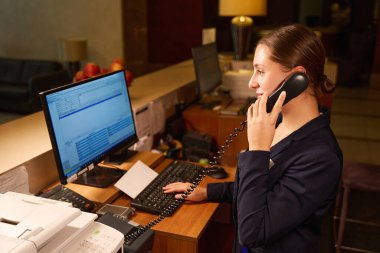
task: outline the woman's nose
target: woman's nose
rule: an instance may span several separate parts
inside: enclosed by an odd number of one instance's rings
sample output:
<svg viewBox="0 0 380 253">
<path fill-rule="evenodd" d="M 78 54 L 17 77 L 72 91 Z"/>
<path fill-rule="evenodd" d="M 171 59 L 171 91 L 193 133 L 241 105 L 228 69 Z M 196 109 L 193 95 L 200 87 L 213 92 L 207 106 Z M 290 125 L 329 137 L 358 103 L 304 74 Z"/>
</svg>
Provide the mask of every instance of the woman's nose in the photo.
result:
<svg viewBox="0 0 380 253">
<path fill-rule="evenodd" d="M 253 89 L 258 87 L 258 83 L 256 81 L 254 77 L 254 75 L 252 75 L 248 84 L 249 88 L 252 88 Z"/>
</svg>

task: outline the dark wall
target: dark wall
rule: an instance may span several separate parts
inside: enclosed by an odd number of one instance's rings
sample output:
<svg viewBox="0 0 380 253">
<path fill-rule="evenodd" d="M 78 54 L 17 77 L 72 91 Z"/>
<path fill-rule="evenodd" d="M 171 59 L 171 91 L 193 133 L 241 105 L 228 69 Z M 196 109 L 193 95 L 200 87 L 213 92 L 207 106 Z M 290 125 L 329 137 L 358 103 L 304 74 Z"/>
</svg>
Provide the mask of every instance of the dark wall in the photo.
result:
<svg viewBox="0 0 380 253">
<path fill-rule="evenodd" d="M 218 8 L 219 0 L 214 0 L 147 0 L 148 52 L 148 61 L 151 63 L 174 63 L 191 58 L 191 47 L 198 46 L 202 44 L 202 28 L 216 27 L 216 40 L 219 51 L 233 51 L 232 39 L 230 31 L 230 21 L 232 17 L 220 17 L 218 14 Z M 268 15 L 265 17 L 254 17 L 254 26 L 262 26 L 264 25 L 277 26 L 296 22 L 298 18 L 298 12 L 299 0 L 270 0 L 268 3 Z M 250 52 L 254 49 L 251 42 Z"/>
<path fill-rule="evenodd" d="M 367 1 L 359 0 L 351 0 L 352 11 L 351 16 L 351 31 L 358 32 L 366 31 L 370 29 L 372 29 L 373 21 L 374 3 L 376 2 L 373 0 L 365 0 Z"/>
<path fill-rule="evenodd" d="M 147 0 L 147 16 L 148 34 L 147 38 L 148 42 L 148 61 L 151 63 L 176 63 L 191 58 L 191 48 L 201 44 L 202 40 L 203 14 L 202 0 Z"/>
<path fill-rule="evenodd" d="M 216 41 L 219 52 L 233 51 L 232 37 L 230 31 L 230 23 L 231 17 L 220 17 L 218 14 L 218 8 L 219 0 L 147 0 L 147 33 L 148 63 L 165 63 L 170 64 L 179 62 L 191 58 L 191 48 L 202 44 L 202 28 L 216 27 Z M 375 0 L 323 0 L 322 11 L 318 24 L 322 31 L 330 25 L 331 17 L 330 9 L 333 2 L 338 2 L 342 4 L 351 6 L 352 10 L 350 24 L 332 35 L 328 32 L 324 34 L 322 40 L 324 41 L 328 56 L 345 57 L 350 57 L 354 53 L 357 55 L 364 53 L 357 53 L 359 47 L 351 44 L 356 42 L 357 33 L 364 34 L 364 36 L 369 42 L 363 47 L 367 49 L 365 55 L 373 55 L 373 49 L 372 45 L 376 34 L 376 29 L 373 18 L 373 8 Z M 267 15 L 264 17 L 253 17 L 254 23 L 249 52 L 253 52 L 257 38 L 257 31 L 260 29 L 272 29 L 280 26 L 299 22 L 300 0 L 267 0 Z M 367 70 L 371 66 L 366 66 Z M 368 62 L 367 57 L 364 61 Z"/>
<path fill-rule="evenodd" d="M 281 0 L 268 0 L 267 3 L 267 15 L 263 17 L 261 16 L 253 17 L 254 23 L 254 28 L 257 26 L 278 26 L 292 23 L 297 22 L 299 9 L 298 8 L 299 4 L 299 0 L 289 0 L 285 1 Z M 218 0 L 208 0 L 204 2 L 203 21 L 203 25 L 205 28 L 214 27 L 216 28 L 216 40 L 219 51 L 233 51 L 233 46 L 231 33 L 230 26 L 230 22 L 232 17 L 222 17 L 218 15 Z M 252 42 L 250 50 L 251 52 L 254 46 Z M 251 40 L 254 41 L 254 33 Z"/>
</svg>

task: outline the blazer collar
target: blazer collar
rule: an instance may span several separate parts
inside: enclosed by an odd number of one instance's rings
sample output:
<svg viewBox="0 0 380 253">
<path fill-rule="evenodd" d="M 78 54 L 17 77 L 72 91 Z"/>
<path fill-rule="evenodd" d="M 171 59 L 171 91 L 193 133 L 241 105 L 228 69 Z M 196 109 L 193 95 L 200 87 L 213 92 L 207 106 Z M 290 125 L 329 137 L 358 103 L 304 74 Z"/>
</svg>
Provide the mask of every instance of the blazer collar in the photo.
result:
<svg viewBox="0 0 380 253">
<path fill-rule="evenodd" d="M 317 117 L 313 119 L 297 130 L 282 140 L 271 148 L 271 158 L 275 157 L 276 155 L 280 153 L 292 143 L 297 142 L 309 136 L 315 132 L 320 130 L 324 128 L 330 124 L 330 114 L 329 110 L 324 112 L 320 112 L 322 113 Z M 279 117 L 279 122 L 281 122 L 282 118 L 283 117 Z"/>
</svg>

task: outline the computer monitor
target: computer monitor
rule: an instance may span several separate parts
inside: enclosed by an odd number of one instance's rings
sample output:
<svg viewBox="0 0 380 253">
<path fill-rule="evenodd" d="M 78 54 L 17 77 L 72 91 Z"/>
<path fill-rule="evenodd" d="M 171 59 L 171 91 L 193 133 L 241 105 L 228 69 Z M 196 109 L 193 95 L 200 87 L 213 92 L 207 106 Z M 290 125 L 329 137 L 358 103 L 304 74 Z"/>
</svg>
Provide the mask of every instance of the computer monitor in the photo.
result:
<svg viewBox="0 0 380 253">
<path fill-rule="evenodd" d="M 65 184 L 70 182 L 101 187 L 106 187 L 113 183 L 123 175 L 124 171 L 112 168 L 101 167 L 96 164 L 110 154 L 122 148 L 127 148 L 138 141 L 125 74 L 123 70 L 104 75 L 63 86 L 40 93 L 42 105 L 51 141 L 61 183 Z"/>
<path fill-rule="evenodd" d="M 198 96 L 201 98 L 206 95 L 209 95 L 209 93 L 222 84 L 222 72 L 219 65 L 217 49 L 216 43 L 211 43 L 192 48 L 192 54 L 195 71 L 198 91 L 197 92 Z"/>
</svg>

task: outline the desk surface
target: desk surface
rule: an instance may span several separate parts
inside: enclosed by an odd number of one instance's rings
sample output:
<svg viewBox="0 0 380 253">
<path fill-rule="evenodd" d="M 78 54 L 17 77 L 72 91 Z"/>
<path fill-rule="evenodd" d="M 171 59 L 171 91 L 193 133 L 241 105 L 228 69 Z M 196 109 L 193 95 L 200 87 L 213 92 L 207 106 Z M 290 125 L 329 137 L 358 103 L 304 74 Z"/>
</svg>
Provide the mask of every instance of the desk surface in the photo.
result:
<svg viewBox="0 0 380 253">
<path fill-rule="evenodd" d="M 161 222 L 152 228 L 156 232 L 154 241 L 153 252 L 157 253 L 192 252 L 199 252 L 199 242 L 209 224 L 218 212 L 217 211 L 221 204 L 217 203 L 207 202 L 193 204 L 184 202 L 175 212 L 172 216 L 166 218 Z M 113 186 L 105 188 L 99 188 L 74 184 L 66 185 L 73 190 L 90 199 L 97 202 L 110 203 L 121 206 L 130 206 L 131 198 L 124 194 Z M 159 173 L 165 169 L 168 164 L 173 160 L 165 159 L 162 155 L 149 152 L 141 152 L 119 166 L 124 169 L 129 169 L 135 161 L 140 160 Z M 159 216 L 137 210 L 135 214 L 131 219 L 140 224 L 145 225 Z M 228 178 L 224 179 L 216 179 L 205 176 L 199 186 L 205 186 L 209 183 L 227 181 L 233 181 L 235 174 L 235 169 L 230 167 L 224 167 L 228 173 Z M 230 221 L 227 210 L 227 217 L 223 217 L 224 221 Z"/>
<path fill-rule="evenodd" d="M 220 203 L 204 202 L 195 204 L 187 203 L 182 204 L 172 216 L 168 217 L 163 221 L 153 227 L 156 232 L 163 235 L 183 239 L 181 240 L 198 241 L 202 233 L 219 206 Z M 207 176 L 204 179 L 200 184 L 200 186 L 205 186 L 209 183 L 227 181 L 233 181 L 235 173 L 235 169 L 230 167 L 225 167 L 228 174 L 228 178 L 221 180 L 211 178 Z M 145 225 L 158 216 L 143 212 L 137 211 L 136 215 L 131 219 L 141 225 Z M 113 204 L 123 206 L 130 206 L 131 199 L 127 195 L 123 195 L 113 202 Z M 166 159 L 155 169 L 158 172 L 162 171 L 172 160 Z"/>
<path fill-rule="evenodd" d="M 110 203 L 120 196 L 121 192 L 116 187 L 112 185 L 105 188 L 101 188 L 83 185 L 71 183 L 65 184 L 65 186 L 79 193 L 83 196 L 90 200 L 99 204 L 103 204 Z M 130 166 L 131 168 L 135 162 L 139 160 L 151 168 L 154 168 L 163 161 L 164 157 L 162 154 L 145 151 L 146 152 L 139 152 L 130 158 L 125 162 L 117 167 L 124 170 L 129 170 Z"/>
<path fill-rule="evenodd" d="M 1 125 L 0 126 L 0 158 L 2 162 L 0 169 L 0 174 L 19 166 L 32 159 L 51 150 L 51 144 L 46 125 L 44 116 L 42 111 L 41 111 Z M 131 96 L 132 107 L 136 109 L 182 87 L 194 81 L 195 75 L 192 61 L 189 60 L 155 72 L 154 72 L 135 79 L 132 86 L 129 88 Z"/>
</svg>

